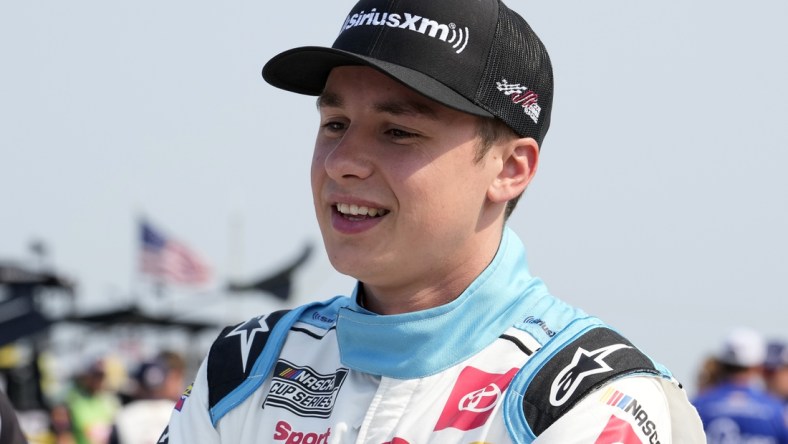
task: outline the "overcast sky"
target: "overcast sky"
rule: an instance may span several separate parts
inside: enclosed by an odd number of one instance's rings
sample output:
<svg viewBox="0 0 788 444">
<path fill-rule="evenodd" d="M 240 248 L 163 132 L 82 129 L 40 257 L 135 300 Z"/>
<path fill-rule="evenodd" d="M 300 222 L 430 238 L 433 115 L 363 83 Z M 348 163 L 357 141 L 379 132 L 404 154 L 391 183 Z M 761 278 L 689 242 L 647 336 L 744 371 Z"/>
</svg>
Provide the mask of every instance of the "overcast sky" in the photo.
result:
<svg viewBox="0 0 788 444">
<path fill-rule="evenodd" d="M 656 359 L 669 366 L 692 389 L 698 363 L 733 326 L 748 325 L 771 337 L 787 338 L 788 192 L 788 85 L 787 28 L 788 4 L 781 1 L 578 1 L 509 2 L 539 33 L 552 57 L 556 84 L 552 126 L 543 145 L 540 171 L 509 223 L 527 244 L 532 272 L 545 280 L 554 294 L 611 323 Z M 330 45 L 353 1 L 160 1 L 110 2 L 97 0 L 43 1 L 0 2 L 0 179 L 0 259 L 29 259 L 28 243 L 41 238 L 50 248 L 50 263 L 79 283 L 79 294 L 91 308 L 120 304 L 136 286 L 136 216 L 142 214 L 202 254 L 215 268 L 218 289 L 229 275 L 255 277 L 295 257 L 307 241 L 322 245 L 312 209 L 308 172 L 317 119 L 313 98 L 278 91 L 261 80 L 260 67 L 274 54 L 298 45 Z M 297 303 L 351 291 L 353 281 L 332 271 L 320 247 L 297 279 Z M 220 296 L 210 291 L 179 307 L 184 313 Z"/>
</svg>

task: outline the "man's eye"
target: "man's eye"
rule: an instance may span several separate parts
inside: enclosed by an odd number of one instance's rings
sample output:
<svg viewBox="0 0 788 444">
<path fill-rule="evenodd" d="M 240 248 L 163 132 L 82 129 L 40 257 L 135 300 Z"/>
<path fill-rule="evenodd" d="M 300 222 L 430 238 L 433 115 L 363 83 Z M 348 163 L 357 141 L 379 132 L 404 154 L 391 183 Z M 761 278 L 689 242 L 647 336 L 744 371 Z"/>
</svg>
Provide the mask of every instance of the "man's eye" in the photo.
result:
<svg viewBox="0 0 788 444">
<path fill-rule="evenodd" d="M 388 130 L 388 134 L 394 137 L 395 138 L 402 139 L 413 138 L 418 136 L 417 134 L 399 129 L 393 128 L 395 129 L 392 129 Z"/>
<path fill-rule="evenodd" d="M 333 121 L 329 121 L 322 125 L 323 128 L 330 132 L 339 132 L 345 129 L 345 124 L 341 122 Z"/>
</svg>

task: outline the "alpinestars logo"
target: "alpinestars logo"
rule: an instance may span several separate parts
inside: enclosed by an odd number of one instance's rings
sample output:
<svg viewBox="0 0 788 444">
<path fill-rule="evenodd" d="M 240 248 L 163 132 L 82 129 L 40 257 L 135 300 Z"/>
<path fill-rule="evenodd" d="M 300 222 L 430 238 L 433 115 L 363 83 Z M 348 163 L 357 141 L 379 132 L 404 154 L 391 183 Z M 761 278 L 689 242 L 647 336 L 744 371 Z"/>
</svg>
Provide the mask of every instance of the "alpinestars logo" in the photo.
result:
<svg viewBox="0 0 788 444">
<path fill-rule="evenodd" d="M 457 54 L 462 53 L 469 41 L 469 29 L 465 27 L 459 27 L 455 23 L 443 24 L 431 19 L 410 13 L 398 13 L 378 12 L 375 7 L 368 13 L 364 11 L 348 16 L 342 26 L 341 32 L 359 26 L 384 26 L 412 31 L 438 39 L 451 45 Z"/>
<path fill-rule="evenodd" d="M 538 98 L 538 94 L 519 84 L 509 84 L 505 78 L 500 82 L 496 82 L 497 89 L 510 97 L 513 103 L 518 104 L 524 109 L 525 114 L 529 116 L 535 123 L 538 123 L 539 116 L 542 108 L 537 104 Z"/>
<path fill-rule="evenodd" d="M 297 366 L 284 360 L 279 360 L 275 366 L 270 390 L 264 402 L 263 407 L 270 405 L 284 408 L 302 417 L 309 417 L 328 418 L 332 411 L 341 386 L 346 378 L 348 370 L 343 368 L 339 369 L 333 374 L 321 374 L 306 366 Z"/>
<path fill-rule="evenodd" d="M 615 351 L 631 347 L 624 344 L 613 344 L 590 352 L 580 347 L 576 350 L 571 362 L 559 372 L 551 384 L 549 401 L 552 405 L 557 407 L 563 405 L 574 393 L 580 384 L 585 378 L 595 374 L 603 373 L 611 371 L 613 369 L 603 360 L 609 355 Z"/>
</svg>

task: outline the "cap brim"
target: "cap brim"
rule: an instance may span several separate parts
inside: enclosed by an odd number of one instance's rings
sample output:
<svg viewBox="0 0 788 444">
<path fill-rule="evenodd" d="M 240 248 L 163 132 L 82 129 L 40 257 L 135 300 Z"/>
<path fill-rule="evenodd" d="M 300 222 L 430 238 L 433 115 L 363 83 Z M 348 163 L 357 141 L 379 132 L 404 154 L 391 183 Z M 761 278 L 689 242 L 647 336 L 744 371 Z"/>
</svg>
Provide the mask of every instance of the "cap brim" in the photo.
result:
<svg viewBox="0 0 788 444">
<path fill-rule="evenodd" d="M 352 65 L 369 66 L 378 70 L 425 96 L 453 109 L 484 117 L 494 117 L 491 113 L 475 104 L 453 90 L 434 79 L 418 71 L 395 64 L 337 49 L 322 47 L 299 47 L 278 54 L 266 63 L 262 71 L 263 78 L 273 86 L 296 93 L 318 96 L 322 93 L 330 71 L 335 67 Z"/>
</svg>

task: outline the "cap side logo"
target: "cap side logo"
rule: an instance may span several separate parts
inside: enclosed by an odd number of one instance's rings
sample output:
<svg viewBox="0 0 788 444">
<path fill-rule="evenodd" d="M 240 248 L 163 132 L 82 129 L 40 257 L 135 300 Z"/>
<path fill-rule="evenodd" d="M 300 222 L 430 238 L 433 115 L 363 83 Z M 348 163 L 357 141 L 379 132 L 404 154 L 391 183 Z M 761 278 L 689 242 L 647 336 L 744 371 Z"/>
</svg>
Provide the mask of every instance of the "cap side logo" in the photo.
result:
<svg viewBox="0 0 788 444">
<path fill-rule="evenodd" d="M 363 11 L 348 16 L 342 26 L 340 33 L 352 28 L 360 26 L 385 26 L 413 31 L 445 42 L 451 45 L 457 54 L 462 53 L 469 41 L 469 29 L 465 27 L 459 27 L 455 23 L 443 24 L 431 19 L 410 13 L 400 13 L 378 12 L 375 7 L 368 13 Z"/>
<path fill-rule="evenodd" d="M 510 97 L 513 103 L 521 105 L 527 115 L 532 119 L 534 123 L 538 123 L 539 116 L 542 108 L 537 104 L 538 98 L 538 94 L 526 87 L 519 84 L 509 84 L 505 78 L 500 82 L 496 82 L 497 89 Z"/>
</svg>

